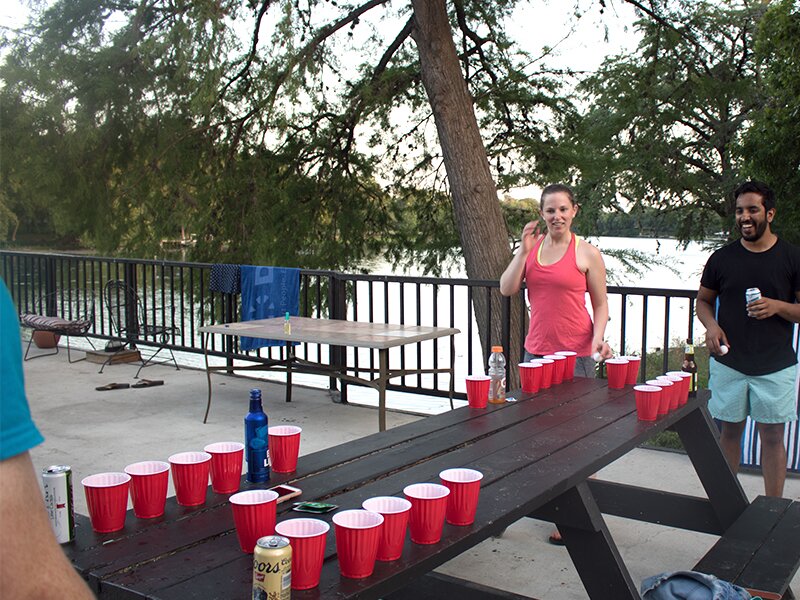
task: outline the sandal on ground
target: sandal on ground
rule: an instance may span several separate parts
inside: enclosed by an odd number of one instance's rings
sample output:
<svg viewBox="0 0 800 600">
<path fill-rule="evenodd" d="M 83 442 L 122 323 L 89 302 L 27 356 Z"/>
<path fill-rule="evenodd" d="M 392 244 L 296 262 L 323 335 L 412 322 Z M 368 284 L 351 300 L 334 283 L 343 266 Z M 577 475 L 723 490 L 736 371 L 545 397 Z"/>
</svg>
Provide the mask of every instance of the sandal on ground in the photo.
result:
<svg viewBox="0 0 800 600">
<path fill-rule="evenodd" d="M 553 545 L 564 546 L 565 544 L 561 537 L 559 532 L 555 531 L 555 532 L 551 533 L 548 538 L 548 542 Z"/>
<path fill-rule="evenodd" d="M 130 387 L 130 384 L 126 383 L 110 383 L 103 386 L 96 387 L 95 389 L 98 391 L 104 391 L 120 389 L 125 389 Z"/>
<path fill-rule="evenodd" d="M 165 384 L 163 380 L 154 380 L 142 379 L 130 387 L 135 388 L 142 388 L 158 386 Z"/>
</svg>

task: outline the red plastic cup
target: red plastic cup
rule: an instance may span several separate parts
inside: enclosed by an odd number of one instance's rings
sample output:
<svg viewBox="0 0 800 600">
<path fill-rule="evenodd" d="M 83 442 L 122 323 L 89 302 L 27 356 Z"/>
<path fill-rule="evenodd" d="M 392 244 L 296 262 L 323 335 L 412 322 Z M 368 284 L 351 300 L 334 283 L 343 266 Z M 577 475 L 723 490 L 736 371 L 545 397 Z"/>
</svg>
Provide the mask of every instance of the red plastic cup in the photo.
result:
<svg viewBox="0 0 800 600">
<path fill-rule="evenodd" d="M 483 474 L 476 470 L 464 468 L 455 468 L 442 471 L 439 476 L 445 486 L 451 491 L 447 498 L 447 505 L 445 517 L 446 522 L 452 525 L 461 526 L 471 525 L 474 521 L 480 492 L 480 484 Z"/>
<path fill-rule="evenodd" d="M 326 544 L 326 537 L 330 527 L 328 523 L 317 519 L 305 518 L 283 520 L 275 526 L 275 533 L 289 539 L 292 549 L 292 559 L 291 588 L 295 590 L 311 589 L 319 585 L 321 570 L 323 563 Z"/>
<path fill-rule="evenodd" d="M 154 518 L 164 514 L 170 467 L 168 463 L 161 461 L 143 461 L 128 465 L 123 470 L 131 477 L 130 492 L 134 513 L 138 518 Z"/>
<path fill-rule="evenodd" d="M 553 382 L 554 365 L 555 361 L 551 359 L 542 358 L 538 359 L 534 359 L 530 362 L 535 362 L 541 364 L 543 368 L 541 380 L 540 389 L 546 389 L 550 388 Z"/>
<path fill-rule="evenodd" d="M 269 446 L 270 466 L 273 471 L 280 473 L 288 473 L 296 471 L 299 452 L 301 428 L 296 426 L 283 425 L 269 427 L 268 431 L 269 441 Z"/>
<path fill-rule="evenodd" d="M 634 387 L 637 415 L 640 421 L 654 421 L 657 416 L 662 393 L 662 388 L 657 386 L 638 385 Z"/>
<path fill-rule="evenodd" d="M 554 360 L 552 380 L 552 385 L 559 385 L 563 382 L 566 368 L 567 358 L 564 356 L 556 354 L 545 355 L 544 359 Z"/>
<path fill-rule="evenodd" d="M 384 520 L 376 557 L 378 561 L 392 561 L 400 558 L 402 554 L 411 506 L 410 502 L 403 498 L 388 496 L 369 498 L 362 503 L 362 507 L 368 511 L 381 514 Z"/>
<path fill-rule="evenodd" d="M 565 356 L 567 360 L 565 368 L 564 381 L 573 381 L 575 369 L 577 354 L 576 352 L 564 350 L 555 352 L 556 355 Z"/>
<path fill-rule="evenodd" d="M 384 519 L 381 514 L 359 509 L 343 511 L 334 515 L 333 520 L 335 528 L 337 554 L 341 575 L 348 578 L 359 579 L 369 577 L 373 573 L 380 541 Z"/>
<path fill-rule="evenodd" d="M 489 388 L 491 379 L 489 376 L 481 375 L 468 375 L 466 379 L 467 398 L 470 408 L 486 408 L 488 399 Z"/>
<path fill-rule="evenodd" d="M 527 362 L 518 364 L 519 369 L 522 389 L 523 392 L 534 394 L 538 392 L 541 385 L 542 369 L 542 365 L 538 363 Z"/>
<path fill-rule="evenodd" d="M 447 505 L 447 501 L 450 491 L 446 486 L 430 483 L 418 483 L 404 487 L 404 494 L 412 505 L 409 518 L 409 525 L 411 540 L 419 544 L 434 544 L 440 542 Z"/>
<path fill-rule="evenodd" d="M 613 358 L 605 360 L 607 373 L 608 387 L 614 389 L 620 389 L 624 388 L 627 376 L 628 360 L 623 358 Z"/>
<path fill-rule="evenodd" d="M 672 391 L 673 393 L 670 402 L 670 410 L 674 410 L 686 402 L 683 398 L 683 391 L 684 381 L 683 377 L 666 374 L 665 375 L 657 376 L 656 379 L 670 381 L 674 384 Z"/>
<path fill-rule="evenodd" d="M 623 358 L 628 359 L 628 364 L 625 385 L 635 385 L 637 381 L 640 364 L 640 357 L 636 356 L 624 356 Z"/>
<path fill-rule="evenodd" d="M 183 452 L 172 455 L 168 459 L 172 469 L 172 476 L 178 504 L 189 507 L 201 505 L 205 502 L 209 478 L 211 455 L 206 452 Z"/>
<path fill-rule="evenodd" d="M 230 498 L 237 535 L 242 551 L 252 554 L 258 539 L 265 536 L 274 535 L 276 526 L 276 511 L 278 494 L 270 490 L 254 489 L 233 494 Z"/>
<path fill-rule="evenodd" d="M 87 476 L 82 480 L 92 527 L 97 533 L 107 533 L 121 530 L 124 526 L 127 507 L 129 485 L 131 478 L 128 474 L 117 472 L 109 472 Z"/>
<path fill-rule="evenodd" d="M 662 388 L 662 393 L 657 414 L 660 416 L 668 414 L 674 397 L 676 387 L 673 382 L 665 379 L 656 379 L 654 380 L 646 380 L 645 385 L 657 386 Z"/>
<path fill-rule="evenodd" d="M 244 450 L 244 444 L 237 442 L 220 442 L 210 444 L 204 447 L 204 451 L 211 455 L 210 470 L 212 488 L 215 493 L 224 494 L 233 493 L 238 491 L 241 481 Z"/>
<path fill-rule="evenodd" d="M 691 374 L 683 371 L 671 371 L 666 373 L 666 375 L 680 377 L 682 380 L 682 392 L 679 398 L 679 406 L 684 406 L 687 402 L 691 384 Z"/>
</svg>

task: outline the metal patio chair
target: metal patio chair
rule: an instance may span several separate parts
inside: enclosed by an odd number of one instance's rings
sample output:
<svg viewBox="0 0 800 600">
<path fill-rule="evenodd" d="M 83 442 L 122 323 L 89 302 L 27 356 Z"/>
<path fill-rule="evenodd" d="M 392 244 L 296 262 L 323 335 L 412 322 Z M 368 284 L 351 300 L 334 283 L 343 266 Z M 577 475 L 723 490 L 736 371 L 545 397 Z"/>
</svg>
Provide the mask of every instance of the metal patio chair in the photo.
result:
<svg viewBox="0 0 800 600">
<path fill-rule="evenodd" d="M 58 342 L 55 346 L 55 351 L 36 354 L 29 357 L 31 346 L 34 341 L 34 334 L 38 331 L 48 332 L 58 336 L 66 337 L 67 354 L 69 364 L 86 360 L 86 357 L 73 360 L 71 356 L 70 336 L 83 336 L 94 350 L 95 346 L 87 335 L 94 323 L 94 300 L 83 314 L 77 315 L 73 318 L 65 318 L 52 315 L 48 312 L 54 312 L 58 304 L 58 298 L 55 292 L 42 297 L 39 303 L 33 307 L 33 312 L 27 312 L 19 315 L 21 327 L 32 329 L 31 334 L 24 357 L 25 362 L 36 358 L 58 354 L 59 350 Z"/>
<path fill-rule="evenodd" d="M 123 338 L 123 342 L 116 350 L 103 364 L 99 372 L 102 373 L 104 368 L 113 361 L 114 357 L 124 350 L 128 346 L 132 349 L 137 349 L 136 343 L 153 346 L 157 348 L 147 359 L 143 358 L 140 351 L 141 365 L 134 376 L 138 379 L 140 371 L 145 367 L 155 364 L 165 364 L 172 362 L 177 370 L 180 370 L 171 348 L 168 345 L 173 337 L 180 334 L 180 328 L 172 325 L 159 325 L 148 322 L 143 304 L 137 292 L 123 280 L 109 280 L 106 284 L 104 290 L 104 299 L 108 312 L 112 328 L 118 337 Z M 171 358 L 161 361 L 154 362 L 155 358 L 163 350 L 167 350 Z"/>
</svg>

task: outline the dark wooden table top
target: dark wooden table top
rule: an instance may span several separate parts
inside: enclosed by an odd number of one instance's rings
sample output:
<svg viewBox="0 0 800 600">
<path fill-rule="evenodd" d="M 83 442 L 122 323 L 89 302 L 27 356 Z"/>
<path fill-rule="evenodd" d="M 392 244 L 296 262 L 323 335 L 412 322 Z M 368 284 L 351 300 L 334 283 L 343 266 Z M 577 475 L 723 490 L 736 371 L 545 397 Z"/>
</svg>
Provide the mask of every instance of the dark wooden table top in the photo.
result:
<svg viewBox="0 0 800 600">
<path fill-rule="evenodd" d="M 292 594 L 293 598 L 379 598 L 398 589 L 523 517 L 546 509 L 576 489 L 583 490 L 588 477 L 662 430 L 677 425 L 702 480 L 710 500 L 678 498 L 690 508 L 682 512 L 697 514 L 687 528 L 714 531 L 721 529 L 742 510 L 746 500 L 734 477 L 717 474 L 725 464 L 715 439 L 709 433 L 703 395 L 652 424 L 637 420 L 632 387 L 611 391 L 604 380 L 579 379 L 530 396 L 517 392 L 518 401 L 479 410 L 465 407 L 301 457 L 296 474 L 274 474 L 269 485 L 287 482 L 303 489 L 302 499 L 334 502 L 342 509 L 359 508 L 363 500 L 378 495 L 401 495 L 406 484 L 437 481 L 440 470 L 453 467 L 471 467 L 484 473 L 476 522 L 470 527 L 445 526 L 442 542 L 427 547 L 407 542 L 401 559 L 377 564 L 374 575 L 364 580 L 351 580 L 339 576 L 333 526 L 329 534 L 320 587 Z M 223 599 L 248 597 L 251 581 L 251 558 L 239 549 L 227 495 L 216 495 L 209 488 L 206 505 L 192 509 L 181 507 L 170 497 L 164 517 L 150 520 L 137 519 L 129 510 L 124 530 L 113 534 L 94 534 L 86 517 L 80 517 L 76 542 L 64 547 L 78 570 L 91 582 L 101 598 Z M 669 522 L 658 505 L 663 501 L 646 489 L 618 494 L 597 482 L 598 492 L 611 513 Z M 621 499 L 630 493 L 656 512 L 648 516 L 637 507 L 634 515 Z M 278 520 L 307 516 L 280 506 Z M 316 517 L 331 522 L 333 513 Z"/>
</svg>

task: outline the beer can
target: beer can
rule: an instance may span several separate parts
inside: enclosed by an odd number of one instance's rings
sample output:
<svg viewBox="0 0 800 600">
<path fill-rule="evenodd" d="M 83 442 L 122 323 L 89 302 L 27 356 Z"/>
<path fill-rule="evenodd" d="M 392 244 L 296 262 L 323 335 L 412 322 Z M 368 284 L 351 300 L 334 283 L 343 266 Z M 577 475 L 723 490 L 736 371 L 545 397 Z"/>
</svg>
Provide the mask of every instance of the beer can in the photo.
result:
<svg viewBox="0 0 800 600">
<path fill-rule="evenodd" d="M 759 288 L 754 287 L 752 288 L 748 288 L 745 292 L 745 299 L 746 305 L 757 300 L 761 299 L 761 293 Z"/>
<path fill-rule="evenodd" d="M 292 551 L 289 540 L 284 537 L 275 535 L 258 538 L 254 551 L 252 600 L 290 600 L 291 594 L 291 571 Z"/>
<path fill-rule="evenodd" d="M 74 518 L 74 510 L 72 480 L 72 470 L 70 466 L 64 465 L 54 465 L 42 469 L 42 475 L 44 499 L 50 522 L 57 540 L 61 544 L 73 541 L 75 533 Z"/>
</svg>

